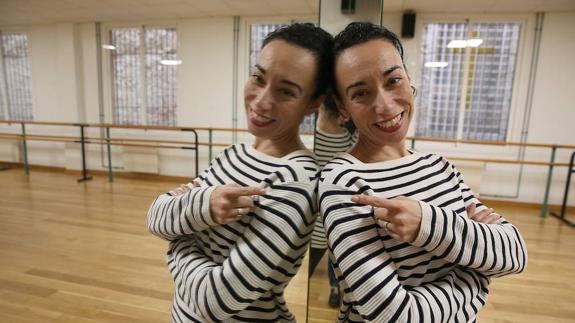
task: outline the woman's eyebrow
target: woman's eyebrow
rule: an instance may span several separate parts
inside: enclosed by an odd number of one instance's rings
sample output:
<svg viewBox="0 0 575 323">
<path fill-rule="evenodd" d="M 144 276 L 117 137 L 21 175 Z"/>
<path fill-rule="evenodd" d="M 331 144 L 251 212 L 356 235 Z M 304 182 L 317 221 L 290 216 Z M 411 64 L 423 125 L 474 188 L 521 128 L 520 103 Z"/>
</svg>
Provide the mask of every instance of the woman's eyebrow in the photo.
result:
<svg viewBox="0 0 575 323">
<path fill-rule="evenodd" d="M 294 87 L 298 90 L 300 95 L 303 93 L 303 89 L 299 84 L 294 81 L 288 79 L 284 79 L 279 82 L 286 84 L 287 84 Z M 261 65 L 257 64 L 253 65 L 263 74 L 265 75 L 266 74 L 266 70 Z"/>
<path fill-rule="evenodd" d="M 399 65 L 394 65 L 388 68 L 384 69 L 383 74 L 383 76 L 387 76 L 388 75 L 397 69 L 403 68 Z"/>
<path fill-rule="evenodd" d="M 345 91 L 346 95 L 348 94 L 349 90 L 350 90 L 355 87 L 362 86 L 366 84 L 364 81 L 357 81 L 359 82 L 355 82 L 346 87 Z"/>
</svg>

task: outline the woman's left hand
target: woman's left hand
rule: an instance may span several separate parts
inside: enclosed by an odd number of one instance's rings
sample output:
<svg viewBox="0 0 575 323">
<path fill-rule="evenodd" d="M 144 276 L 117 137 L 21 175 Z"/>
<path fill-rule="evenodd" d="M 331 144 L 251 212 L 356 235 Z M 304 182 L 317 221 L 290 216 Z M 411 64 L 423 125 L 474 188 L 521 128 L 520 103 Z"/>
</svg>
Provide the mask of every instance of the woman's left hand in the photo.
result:
<svg viewBox="0 0 575 323">
<path fill-rule="evenodd" d="M 351 198 L 352 202 L 372 206 L 374 215 L 377 223 L 387 231 L 394 239 L 410 243 L 416 239 L 420 228 L 422 215 L 421 208 L 418 201 L 404 197 L 399 197 L 392 199 L 388 199 L 380 197 L 361 195 L 356 195 Z"/>
</svg>

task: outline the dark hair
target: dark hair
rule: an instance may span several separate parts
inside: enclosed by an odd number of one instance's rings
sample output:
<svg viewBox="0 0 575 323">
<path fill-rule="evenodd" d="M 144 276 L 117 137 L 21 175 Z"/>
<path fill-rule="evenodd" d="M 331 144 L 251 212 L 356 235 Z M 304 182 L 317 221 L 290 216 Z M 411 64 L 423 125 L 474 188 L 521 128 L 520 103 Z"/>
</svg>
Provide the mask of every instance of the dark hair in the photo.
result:
<svg viewBox="0 0 575 323">
<path fill-rule="evenodd" d="M 314 99 L 325 93 L 332 82 L 334 54 L 333 53 L 333 38 L 329 33 L 318 27 L 310 23 L 295 23 L 291 25 L 282 27 L 266 35 L 262 44 L 262 48 L 274 40 L 282 40 L 301 47 L 307 50 L 315 56 L 317 67 L 315 81 L 315 90 L 312 95 Z"/>
<path fill-rule="evenodd" d="M 333 118 L 337 118 L 341 115 L 337 107 L 337 105 L 335 101 L 334 95 L 330 90 L 323 103 L 326 112 L 329 116 Z M 351 134 L 352 134 L 356 131 L 356 127 L 351 119 L 349 119 L 340 126 L 342 126 Z"/>
<path fill-rule="evenodd" d="M 336 58 L 345 50 L 356 45 L 362 44 L 374 39 L 382 39 L 391 43 L 397 50 L 401 58 L 404 69 L 407 72 L 404 61 L 404 52 L 403 47 L 397 35 L 385 27 L 366 22 L 353 22 L 348 24 L 345 29 L 335 36 L 334 41 L 334 57 Z M 332 87 L 335 95 L 339 98 L 339 94 L 337 91 L 336 81 L 334 76 Z"/>
<path fill-rule="evenodd" d="M 326 113 L 332 118 L 337 118 L 341 115 L 340 114 L 335 101 L 333 97 L 333 94 L 331 92 L 327 94 L 323 103 Z"/>
</svg>

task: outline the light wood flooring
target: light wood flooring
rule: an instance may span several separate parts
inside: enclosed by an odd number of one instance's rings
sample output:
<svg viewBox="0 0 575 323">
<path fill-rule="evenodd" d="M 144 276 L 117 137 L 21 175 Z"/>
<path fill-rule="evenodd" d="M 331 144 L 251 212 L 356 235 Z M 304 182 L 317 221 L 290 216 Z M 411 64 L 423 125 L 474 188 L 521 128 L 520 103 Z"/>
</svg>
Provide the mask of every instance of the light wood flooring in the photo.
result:
<svg viewBox="0 0 575 323">
<path fill-rule="evenodd" d="M 113 183 L 108 183 L 105 177 L 96 175 L 92 181 L 76 183 L 77 174 L 33 170 L 27 179 L 22 169 L 0 170 L 0 322 L 170 322 L 169 312 L 174 288 L 165 260 L 167 242 L 153 236 L 146 230 L 146 213 L 149 205 L 157 195 L 177 186 L 179 182 L 161 180 L 116 178 Z M 285 293 L 288 304 L 300 322 L 305 322 L 307 291 L 307 261 Z"/>
<path fill-rule="evenodd" d="M 173 285 L 165 263 L 165 254 L 167 243 L 149 234 L 145 226 L 147 208 L 155 196 L 179 184 L 177 181 L 145 178 L 117 178 L 109 184 L 104 176 L 95 176 L 91 182 L 76 183 L 77 174 L 33 169 L 29 177 L 24 176 L 22 168 L 0 171 L 0 322 L 168 322 Z M 479 322 L 575 322 L 575 229 L 564 225 L 554 218 L 540 219 L 536 208 L 499 205 L 491 205 L 518 226 L 528 243 L 529 261 L 527 271 L 520 275 L 496 279 L 492 285 L 487 307 L 480 313 Z M 327 306 L 328 287 L 325 260 L 319 266 L 310 282 L 309 299 L 309 322 L 332 322 L 337 312 Z M 300 322 L 306 322 L 307 266 L 303 266 L 286 291 L 288 303 Z"/>
</svg>

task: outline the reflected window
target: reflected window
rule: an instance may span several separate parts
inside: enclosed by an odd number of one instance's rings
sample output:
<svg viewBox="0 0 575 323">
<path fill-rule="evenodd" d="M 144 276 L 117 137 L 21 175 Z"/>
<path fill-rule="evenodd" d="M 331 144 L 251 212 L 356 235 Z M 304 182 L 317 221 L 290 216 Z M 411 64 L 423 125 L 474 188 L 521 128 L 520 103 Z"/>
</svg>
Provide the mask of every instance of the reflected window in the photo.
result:
<svg viewBox="0 0 575 323">
<path fill-rule="evenodd" d="M 0 119 L 21 120 L 33 120 L 30 65 L 28 54 L 28 38 L 26 33 L 20 32 L 0 32 L 1 59 L 0 64 L 1 80 L 0 85 Z"/>
<path fill-rule="evenodd" d="M 123 124 L 140 124 L 174 126 L 177 121 L 177 81 L 176 76 L 178 65 L 182 63 L 177 54 L 177 32 L 175 27 L 152 27 L 144 26 L 136 28 L 113 28 L 110 32 L 111 45 L 107 47 L 111 52 L 112 80 L 112 103 L 114 123 Z"/>
</svg>

